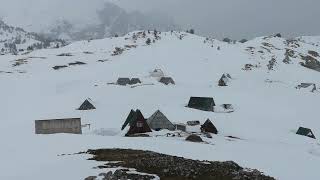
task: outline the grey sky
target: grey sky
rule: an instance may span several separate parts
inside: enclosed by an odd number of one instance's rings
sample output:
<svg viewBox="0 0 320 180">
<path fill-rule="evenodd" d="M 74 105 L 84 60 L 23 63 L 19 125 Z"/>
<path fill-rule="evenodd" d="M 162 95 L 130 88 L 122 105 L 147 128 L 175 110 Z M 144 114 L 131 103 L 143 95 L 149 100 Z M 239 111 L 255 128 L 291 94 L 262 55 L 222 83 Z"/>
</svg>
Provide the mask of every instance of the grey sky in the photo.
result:
<svg viewBox="0 0 320 180">
<path fill-rule="evenodd" d="M 288 36 L 311 35 L 320 35 L 320 23 L 318 19 L 320 16 L 320 0 L 160 0 L 121 0 L 117 2 L 122 6 L 130 10 L 159 11 L 173 16 L 178 23 L 188 27 L 194 27 L 198 33 L 220 37 L 229 36 L 233 38 L 252 37 L 264 35 L 273 33 L 280 32 Z"/>
<path fill-rule="evenodd" d="M 238 39 L 243 38 L 250 38 L 279 32 L 288 36 L 311 35 L 320 35 L 320 23 L 318 19 L 320 16 L 320 0 L 110 0 L 129 11 L 135 10 L 147 12 L 159 12 L 167 14 L 173 17 L 177 23 L 185 28 L 195 28 L 197 33 L 220 38 L 226 36 Z M 95 12 L 101 5 L 104 0 L 0 0 L 2 5 L 0 7 L 0 15 L 15 25 L 22 24 L 23 27 L 28 26 L 35 27 L 30 29 L 35 30 L 47 22 L 60 18 L 65 18 L 70 19 L 81 24 L 89 24 L 95 21 Z"/>
</svg>

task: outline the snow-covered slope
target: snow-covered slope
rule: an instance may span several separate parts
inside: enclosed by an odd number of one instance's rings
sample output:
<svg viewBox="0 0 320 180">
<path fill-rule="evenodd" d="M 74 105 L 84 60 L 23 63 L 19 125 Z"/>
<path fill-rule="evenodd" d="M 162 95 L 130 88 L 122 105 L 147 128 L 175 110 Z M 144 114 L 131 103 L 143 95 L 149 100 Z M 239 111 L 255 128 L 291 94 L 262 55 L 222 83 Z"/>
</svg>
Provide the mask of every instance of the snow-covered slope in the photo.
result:
<svg viewBox="0 0 320 180">
<path fill-rule="evenodd" d="M 58 49 L 45 49 L 32 52 L 27 55 L 8 55 L 0 56 L 0 72 L 1 92 L 0 117 L 1 121 L 0 132 L 0 159 L 1 179 L 82 179 L 101 170 L 91 168 L 99 163 L 85 161 L 85 157 L 79 155 L 69 156 L 56 156 L 65 153 L 74 153 L 92 148 L 122 148 L 145 149 L 194 159 L 209 160 L 232 160 L 243 166 L 260 170 L 280 180 L 319 179 L 318 168 L 320 164 L 320 145 L 318 140 L 294 134 L 300 126 L 311 128 L 316 137 L 320 137 L 320 126 L 317 109 L 320 104 L 320 97 L 318 91 L 311 92 L 307 89 L 296 89 L 300 83 L 315 83 L 318 87 L 320 79 L 319 72 L 301 65 L 310 59 L 317 64 L 319 59 L 314 52 L 320 52 L 320 47 L 296 39 L 288 40 L 274 36 L 257 38 L 242 44 L 230 44 L 185 33 L 173 32 L 151 33 L 133 32 L 123 37 L 89 41 L 80 41 Z M 172 122 L 185 123 L 191 120 L 199 120 L 202 124 L 208 117 L 212 120 L 220 133 L 211 139 L 203 138 L 208 144 L 191 143 L 179 138 L 165 137 L 133 138 L 124 137 L 120 129 L 130 110 L 140 108 L 145 117 L 149 117 L 159 108 Z M 91 123 L 91 130 L 84 128 L 84 135 L 59 134 L 55 135 L 34 135 L 34 120 L 66 117 L 81 117 L 83 124 Z M 190 96 L 206 96 L 213 97 L 217 105 L 232 104 L 236 110 L 232 113 L 221 113 L 207 112 L 185 108 Z M 116 81 L 118 77 L 139 77 L 144 84 L 154 84 L 134 87 L 107 84 Z M 171 76 L 175 81 L 176 85 L 165 86 L 149 75 L 155 68 L 160 68 L 166 76 Z M 89 96 L 97 109 L 92 111 L 82 112 L 75 110 Z M 229 73 L 232 78 L 226 87 L 218 87 L 218 81 L 223 73 Z M 86 64 L 73 66 L 68 64 L 78 61 Z M 67 65 L 56 71 L 52 67 Z M 151 39 L 151 45 L 146 44 L 147 38 Z M 64 53 L 73 56 L 56 56 Z M 232 139 L 225 136 L 233 136 L 241 139 Z"/>
<path fill-rule="evenodd" d="M 59 46 L 64 45 L 64 41 L 60 40 L 52 40 L 34 33 L 27 32 L 23 29 L 18 27 L 9 26 L 4 22 L 0 20 L 0 51 L 1 55 L 9 53 L 14 54 L 20 53 L 24 53 L 26 51 L 30 51 L 35 49 L 39 49 Z"/>
</svg>

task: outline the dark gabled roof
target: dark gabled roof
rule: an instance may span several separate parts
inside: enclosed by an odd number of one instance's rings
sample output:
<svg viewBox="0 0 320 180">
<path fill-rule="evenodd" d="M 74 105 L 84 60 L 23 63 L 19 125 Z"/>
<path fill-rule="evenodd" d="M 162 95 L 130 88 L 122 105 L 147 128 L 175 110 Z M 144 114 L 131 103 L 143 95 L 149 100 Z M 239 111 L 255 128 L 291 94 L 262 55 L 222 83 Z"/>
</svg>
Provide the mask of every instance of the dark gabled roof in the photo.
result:
<svg viewBox="0 0 320 180">
<path fill-rule="evenodd" d="M 119 85 L 124 85 L 124 86 L 130 83 L 130 78 L 118 78 L 117 83 Z"/>
<path fill-rule="evenodd" d="M 134 134 L 150 132 L 152 132 L 152 131 L 143 115 L 142 115 L 141 111 L 137 109 L 135 115 L 136 113 L 135 119 L 133 119 L 130 123 L 130 127 L 126 135 L 127 136 Z M 142 125 L 139 128 L 138 124 Z"/>
<path fill-rule="evenodd" d="M 218 131 L 212 122 L 208 119 L 207 119 L 205 123 L 202 125 L 201 126 L 201 131 L 203 132 L 207 132 L 211 133 L 218 134 Z"/>
<path fill-rule="evenodd" d="M 175 130 L 175 127 L 163 113 L 159 110 L 157 110 L 152 116 L 148 118 L 147 122 L 150 128 L 154 129 L 155 130 L 164 129 L 173 130 L 171 131 Z"/>
<path fill-rule="evenodd" d="M 133 110 L 131 110 L 128 116 L 121 129 L 122 130 L 124 130 L 127 125 L 132 123 L 132 121 L 134 121 L 136 119 L 137 115 L 135 111 Z"/>
<path fill-rule="evenodd" d="M 91 110 L 96 109 L 94 105 L 87 99 L 86 99 L 78 109 L 79 110 Z"/>
<path fill-rule="evenodd" d="M 298 132 L 297 130 L 296 134 L 305 136 L 316 139 L 311 129 L 302 127 L 299 127 Z"/>
<path fill-rule="evenodd" d="M 129 83 L 131 85 L 141 83 L 140 79 L 138 78 L 132 78 Z"/>
<path fill-rule="evenodd" d="M 215 103 L 212 97 L 191 97 L 188 104 L 188 107 L 201 110 L 206 111 L 213 111 L 213 106 L 215 106 Z"/>
<path fill-rule="evenodd" d="M 175 84 L 174 80 L 170 77 L 161 77 L 161 78 L 159 82 L 164 84 L 167 85 L 171 84 Z"/>
</svg>

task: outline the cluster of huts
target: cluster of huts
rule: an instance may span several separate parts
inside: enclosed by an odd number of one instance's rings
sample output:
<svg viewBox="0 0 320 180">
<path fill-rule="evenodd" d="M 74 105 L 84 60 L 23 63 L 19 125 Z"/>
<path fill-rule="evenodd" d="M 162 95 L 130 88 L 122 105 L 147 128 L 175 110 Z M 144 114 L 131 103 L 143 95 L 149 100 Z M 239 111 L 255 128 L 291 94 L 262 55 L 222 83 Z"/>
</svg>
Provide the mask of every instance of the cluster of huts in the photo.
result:
<svg viewBox="0 0 320 180">
<path fill-rule="evenodd" d="M 187 132 L 187 127 L 193 126 L 198 127 L 199 125 L 201 133 L 207 133 L 218 134 L 218 131 L 214 124 L 208 119 L 200 126 L 200 123 L 200 121 L 188 121 L 186 124 L 182 123 L 172 123 L 159 109 L 146 120 L 140 110 L 131 110 L 122 127 L 121 130 L 125 130 L 128 129 L 125 136 L 131 136 L 140 135 L 145 133 L 152 132 L 152 130 L 157 131 L 165 129 L 171 131 L 178 131 Z M 82 128 L 85 126 L 91 124 L 81 125 L 81 118 L 67 118 L 65 119 L 59 119 L 37 120 L 35 122 L 35 134 L 46 134 L 65 133 L 82 134 Z M 187 107 L 205 111 L 213 111 L 213 108 L 215 105 L 213 98 L 205 97 L 191 97 L 187 106 Z M 96 109 L 91 99 L 86 99 L 80 106 L 77 110 L 92 110 Z M 312 138 L 316 138 L 311 129 L 303 127 L 300 127 L 296 133 L 296 134 L 306 136 Z M 192 141 L 197 141 L 198 137 L 192 134 L 186 139 Z"/>
<path fill-rule="evenodd" d="M 195 126 L 200 125 L 200 121 L 188 121 L 187 124 L 177 123 L 179 124 L 173 123 L 159 110 L 158 110 L 148 118 L 144 118 L 144 117 L 139 109 L 136 110 L 131 110 L 124 123 L 122 126 L 121 130 L 127 130 L 127 131 L 125 135 L 128 136 L 144 136 L 146 132 L 147 133 L 152 132 L 152 130 L 157 131 L 163 130 L 176 131 L 181 131 L 186 132 L 187 130 L 186 126 Z M 217 134 L 218 132 L 217 128 L 214 125 L 209 119 L 207 119 L 204 124 L 201 125 L 200 129 L 202 133 L 210 133 Z"/>
<path fill-rule="evenodd" d="M 122 127 L 121 130 L 126 130 L 127 128 L 126 136 L 142 135 L 145 133 L 166 129 L 170 131 L 181 131 L 186 132 L 188 127 L 192 126 L 199 127 L 202 133 L 210 133 L 217 134 L 218 131 L 214 124 L 208 119 L 201 125 L 199 121 L 189 121 L 185 124 L 181 123 L 172 123 L 159 109 L 151 116 L 146 120 L 143 115 L 139 109 L 136 110 L 131 110 Z M 82 134 L 82 128 L 91 124 L 81 125 L 81 118 L 68 118 L 64 119 L 35 120 L 35 134 L 46 134 L 65 133 Z M 191 97 L 186 107 L 199 110 L 206 111 L 216 112 L 217 108 L 213 98 L 211 97 Z M 77 110 L 93 110 L 97 108 L 93 104 L 92 100 L 89 98 L 83 102 Z M 133 79 L 125 78 L 120 78 L 116 83 L 121 85 L 132 84 L 142 83 L 138 78 L 131 78 Z M 296 133 L 296 134 L 306 136 L 312 138 L 316 138 L 311 129 L 303 127 L 300 127 Z M 233 112 L 233 106 L 230 104 L 223 104 L 219 106 L 226 111 L 223 112 Z M 186 140 L 196 141 L 198 137 L 192 134 Z M 154 71 L 154 76 L 162 75 L 161 71 Z M 232 78 L 225 74 L 221 79 L 228 78 Z M 159 81 L 163 78 L 168 79 L 162 76 Z M 171 81 L 169 77 L 169 83 Z"/>
<path fill-rule="evenodd" d="M 117 82 L 115 83 L 118 85 L 124 86 L 129 85 L 139 84 L 142 83 L 140 79 L 138 78 L 130 78 L 132 79 L 128 78 L 118 78 Z"/>
<path fill-rule="evenodd" d="M 175 82 L 172 77 L 166 76 L 164 74 L 162 70 L 160 69 L 155 69 L 154 71 L 150 72 L 150 77 L 156 78 L 158 82 L 159 82 L 166 85 L 171 85 L 169 84 L 175 85 Z M 121 77 L 114 83 L 108 83 L 110 84 L 114 84 L 122 86 L 133 85 L 138 84 L 142 84 L 142 81 L 138 78 L 131 78 L 125 77 Z"/>
</svg>

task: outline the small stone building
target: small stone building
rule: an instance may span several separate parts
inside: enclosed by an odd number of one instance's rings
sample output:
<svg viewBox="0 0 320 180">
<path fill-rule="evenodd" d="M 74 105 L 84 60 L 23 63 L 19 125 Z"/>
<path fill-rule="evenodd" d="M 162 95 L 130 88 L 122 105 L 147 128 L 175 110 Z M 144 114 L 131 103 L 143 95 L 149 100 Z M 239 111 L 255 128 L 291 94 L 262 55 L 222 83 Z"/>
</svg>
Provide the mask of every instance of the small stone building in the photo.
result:
<svg viewBox="0 0 320 180">
<path fill-rule="evenodd" d="M 191 97 L 190 99 L 187 107 L 196 109 L 206 111 L 213 111 L 214 109 L 215 103 L 212 97 Z"/>
<path fill-rule="evenodd" d="M 147 121 L 150 128 L 157 131 L 163 129 L 167 129 L 173 131 L 175 130 L 175 127 L 168 119 L 160 110 L 157 110 Z"/>
<path fill-rule="evenodd" d="M 125 86 L 129 84 L 130 84 L 130 78 L 118 78 L 117 82 L 115 83 L 118 85 Z"/>
<path fill-rule="evenodd" d="M 167 85 L 171 84 L 175 85 L 175 84 L 174 80 L 170 77 L 161 77 L 159 81 L 161 83 Z"/>
<path fill-rule="evenodd" d="M 50 134 L 63 133 L 82 134 L 81 123 L 81 119 L 79 118 L 69 118 L 67 119 L 60 119 L 40 120 L 36 120 L 35 123 L 35 133 L 38 134 Z"/>
</svg>

